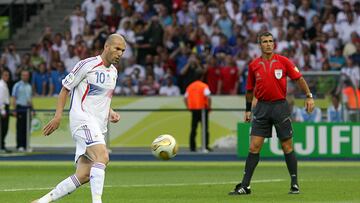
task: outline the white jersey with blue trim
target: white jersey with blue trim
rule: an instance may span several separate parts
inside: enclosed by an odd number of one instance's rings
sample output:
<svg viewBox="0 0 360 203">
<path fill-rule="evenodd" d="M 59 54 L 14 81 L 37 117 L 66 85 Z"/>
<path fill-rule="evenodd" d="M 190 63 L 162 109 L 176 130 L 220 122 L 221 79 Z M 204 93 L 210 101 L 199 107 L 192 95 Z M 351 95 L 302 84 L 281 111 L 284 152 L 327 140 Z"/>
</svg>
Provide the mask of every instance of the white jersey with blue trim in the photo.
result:
<svg viewBox="0 0 360 203">
<path fill-rule="evenodd" d="M 84 125 L 91 126 L 97 133 L 101 133 L 103 134 L 107 132 L 107 128 L 111 99 L 116 84 L 117 76 L 117 70 L 112 64 L 108 67 L 104 66 L 103 62 L 100 56 L 96 56 L 82 60 L 76 64 L 72 71 L 62 80 L 63 86 L 71 92 L 69 122 L 70 120 L 70 127 L 72 134 L 79 128 Z"/>
</svg>

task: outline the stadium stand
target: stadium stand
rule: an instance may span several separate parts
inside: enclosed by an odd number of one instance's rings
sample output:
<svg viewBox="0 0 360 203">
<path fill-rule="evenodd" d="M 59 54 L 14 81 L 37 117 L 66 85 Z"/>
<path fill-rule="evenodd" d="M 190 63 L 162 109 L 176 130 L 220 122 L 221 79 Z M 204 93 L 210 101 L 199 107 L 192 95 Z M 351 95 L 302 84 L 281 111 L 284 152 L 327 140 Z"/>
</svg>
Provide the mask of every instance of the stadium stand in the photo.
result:
<svg viewBox="0 0 360 203">
<path fill-rule="evenodd" d="M 79 60 L 100 53 L 107 35 L 115 32 L 123 35 L 127 41 L 127 49 L 123 60 L 117 66 L 119 73 L 116 95 L 158 95 L 160 86 L 166 86 L 166 78 L 172 78 L 174 84 L 178 86 L 182 94 L 195 70 L 200 69 L 206 74 L 208 79 L 213 79 L 218 82 L 209 81 L 214 94 L 244 94 L 248 61 L 260 55 L 255 34 L 265 30 L 271 31 L 276 39 L 276 51 L 290 58 L 302 72 L 311 71 L 339 71 L 349 76 L 354 88 L 359 88 L 360 74 L 360 1 L 353 0 L 349 1 L 331 0 L 318 1 L 310 0 L 295 1 L 285 0 L 252 1 L 236 0 L 86 0 L 68 1 L 51 0 L 43 2 L 39 11 L 6 42 L 1 53 L 0 69 L 8 68 L 12 71 L 13 82 L 17 81 L 19 70 L 28 69 L 35 73 L 39 71 L 39 64 L 45 63 L 47 72 L 54 79 L 48 80 L 46 96 L 56 95 L 56 91 L 51 90 L 51 81 L 56 81 L 55 77 L 64 77 L 66 71 L 71 71 L 71 67 Z M 323 84 L 318 85 L 314 83 L 311 89 L 316 93 L 316 88 L 329 87 Z M 130 94 L 124 91 L 132 86 L 137 89 Z M 330 95 L 331 89 L 324 94 Z M 57 67 L 65 65 L 65 69 Z"/>
</svg>

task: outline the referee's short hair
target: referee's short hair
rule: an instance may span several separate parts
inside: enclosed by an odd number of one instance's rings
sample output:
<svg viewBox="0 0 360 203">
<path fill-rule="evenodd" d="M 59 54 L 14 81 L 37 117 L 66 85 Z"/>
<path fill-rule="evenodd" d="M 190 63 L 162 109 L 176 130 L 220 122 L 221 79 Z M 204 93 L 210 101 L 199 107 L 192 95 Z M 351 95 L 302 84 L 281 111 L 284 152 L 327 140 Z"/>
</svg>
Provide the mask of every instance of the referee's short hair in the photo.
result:
<svg viewBox="0 0 360 203">
<path fill-rule="evenodd" d="M 257 39 L 257 41 L 260 45 L 261 41 L 261 37 L 266 36 L 266 37 L 269 36 L 273 37 L 273 36 L 270 32 L 266 31 L 264 32 L 262 32 L 258 34 Z"/>
</svg>

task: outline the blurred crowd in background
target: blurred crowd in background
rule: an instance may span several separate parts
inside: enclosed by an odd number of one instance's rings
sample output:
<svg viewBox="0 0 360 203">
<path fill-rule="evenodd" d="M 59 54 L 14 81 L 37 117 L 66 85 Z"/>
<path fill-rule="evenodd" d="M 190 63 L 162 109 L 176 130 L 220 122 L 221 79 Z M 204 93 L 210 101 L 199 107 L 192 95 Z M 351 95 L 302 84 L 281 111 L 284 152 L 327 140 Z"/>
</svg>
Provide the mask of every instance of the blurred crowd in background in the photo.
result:
<svg viewBox="0 0 360 203">
<path fill-rule="evenodd" d="M 106 37 L 112 33 L 119 33 L 126 38 L 127 48 L 120 63 L 116 65 L 118 72 L 118 80 L 114 95 L 182 95 L 189 83 L 193 80 L 194 74 L 198 69 L 202 71 L 213 95 L 229 95 L 244 94 L 248 64 L 252 59 L 261 55 L 257 42 L 257 33 L 270 30 L 276 41 L 276 52 L 290 58 L 302 72 L 309 71 L 341 71 L 358 89 L 360 80 L 360 1 L 328 0 L 299 0 L 295 1 L 285 0 L 190 0 L 85 0 L 81 5 L 77 5 L 71 15 L 63 17 L 70 26 L 66 33 L 53 33 L 52 28 L 59 25 L 51 25 L 45 28 L 41 39 L 35 39 L 30 52 L 21 55 L 17 53 L 15 45 L 10 43 L 1 53 L 0 69 L 9 68 L 12 83 L 20 79 L 19 75 L 22 70 L 29 70 L 31 74 L 31 81 L 34 96 L 53 96 L 58 94 L 61 88 L 61 81 L 79 60 L 101 53 Z M 311 87 L 315 93 L 322 86 Z"/>
</svg>

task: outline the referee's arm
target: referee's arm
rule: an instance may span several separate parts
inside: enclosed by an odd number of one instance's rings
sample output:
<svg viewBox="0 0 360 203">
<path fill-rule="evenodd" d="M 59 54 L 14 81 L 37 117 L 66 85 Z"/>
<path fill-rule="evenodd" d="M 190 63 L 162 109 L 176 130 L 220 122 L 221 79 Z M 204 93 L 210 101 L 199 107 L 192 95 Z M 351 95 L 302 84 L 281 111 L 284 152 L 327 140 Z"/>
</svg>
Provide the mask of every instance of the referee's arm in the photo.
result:
<svg viewBox="0 0 360 203">
<path fill-rule="evenodd" d="M 308 113 L 311 113 L 313 110 L 315 105 L 314 102 L 311 92 L 304 78 L 302 77 L 298 78 L 300 79 L 295 80 L 300 89 L 306 94 L 305 107 Z"/>
<path fill-rule="evenodd" d="M 246 93 L 245 98 L 246 96 L 246 108 L 244 117 L 244 121 L 246 122 L 250 122 L 251 120 L 251 111 L 253 96 L 253 90 L 247 90 Z"/>
</svg>

